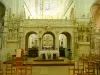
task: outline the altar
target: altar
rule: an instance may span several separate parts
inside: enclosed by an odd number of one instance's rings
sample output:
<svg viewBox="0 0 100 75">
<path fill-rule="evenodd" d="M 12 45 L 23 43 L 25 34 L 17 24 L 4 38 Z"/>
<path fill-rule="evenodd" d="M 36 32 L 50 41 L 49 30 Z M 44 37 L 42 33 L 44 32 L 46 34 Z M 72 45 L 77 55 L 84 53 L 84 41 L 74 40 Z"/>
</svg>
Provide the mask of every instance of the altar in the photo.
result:
<svg viewBox="0 0 100 75">
<path fill-rule="evenodd" d="M 48 60 L 57 59 L 59 56 L 59 50 L 39 50 L 39 52 L 38 53 L 40 58 L 43 59 Z"/>
</svg>

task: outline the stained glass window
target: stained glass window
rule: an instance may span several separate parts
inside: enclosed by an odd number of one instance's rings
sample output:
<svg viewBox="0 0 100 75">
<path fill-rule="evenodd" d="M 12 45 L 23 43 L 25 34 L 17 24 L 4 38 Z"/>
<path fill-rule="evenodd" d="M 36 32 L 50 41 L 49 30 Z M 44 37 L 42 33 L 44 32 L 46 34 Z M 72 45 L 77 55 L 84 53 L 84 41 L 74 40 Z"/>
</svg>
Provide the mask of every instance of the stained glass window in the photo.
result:
<svg viewBox="0 0 100 75">
<path fill-rule="evenodd" d="M 50 15 L 50 1 L 48 0 L 44 2 L 44 9 L 45 7 L 44 11 L 45 16 L 46 15 Z"/>
<path fill-rule="evenodd" d="M 40 14 L 49 15 L 50 15 L 50 1 L 48 0 L 40 0 Z"/>
<path fill-rule="evenodd" d="M 40 14 L 44 13 L 43 12 L 43 2 L 44 1 L 40 0 Z"/>
</svg>

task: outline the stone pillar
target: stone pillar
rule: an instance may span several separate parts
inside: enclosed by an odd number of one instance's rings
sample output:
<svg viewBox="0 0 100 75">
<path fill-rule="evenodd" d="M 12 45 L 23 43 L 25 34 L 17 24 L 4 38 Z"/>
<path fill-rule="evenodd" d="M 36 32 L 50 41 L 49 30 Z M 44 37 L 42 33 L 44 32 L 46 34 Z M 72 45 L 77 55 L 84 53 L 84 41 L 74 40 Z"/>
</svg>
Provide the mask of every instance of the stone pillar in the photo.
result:
<svg viewBox="0 0 100 75">
<path fill-rule="evenodd" d="M 39 39 L 39 50 L 42 50 L 42 44 L 41 40 L 42 40 L 40 36 Z"/>
<path fill-rule="evenodd" d="M 42 36 L 40 31 L 39 36 L 38 40 L 40 41 L 38 41 L 39 49 L 40 50 L 42 50 Z"/>
<path fill-rule="evenodd" d="M 39 49 L 39 37 L 38 34 L 40 33 L 37 33 L 37 46 Z"/>
<path fill-rule="evenodd" d="M 56 34 L 55 37 L 55 50 L 59 50 L 59 34 Z"/>
<path fill-rule="evenodd" d="M 76 53 L 75 49 L 76 51 L 75 47 L 74 42 L 75 44 L 75 39 L 73 34 L 71 34 L 70 44 L 71 42 L 70 46 L 71 45 L 70 49 L 71 48 L 72 55 L 72 59 L 76 58 L 75 57 L 75 51 Z"/>
</svg>

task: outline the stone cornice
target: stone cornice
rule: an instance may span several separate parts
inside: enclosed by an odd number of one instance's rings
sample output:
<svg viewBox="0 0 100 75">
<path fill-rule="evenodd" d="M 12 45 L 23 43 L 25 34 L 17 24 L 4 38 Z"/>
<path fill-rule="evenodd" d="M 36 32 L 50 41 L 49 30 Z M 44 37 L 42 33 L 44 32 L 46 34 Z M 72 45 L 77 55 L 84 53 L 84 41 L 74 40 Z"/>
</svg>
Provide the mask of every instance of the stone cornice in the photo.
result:
<svg viewBox="0 0 100 75">
<path fill-rule="evenodd" d="M 37 19 L 38 20 L 34 19 L 30 20 L 31 19 L 27 20 L 24 20 L 23 25 L 28 25 L 26 24 L 31 25 L 73 25 L 71 20 L 66 20 L 68 21 L 64 20 L 49 20 L 45 19 L 47 20 L 43 19 L 45 20 Z"/>
</svg>

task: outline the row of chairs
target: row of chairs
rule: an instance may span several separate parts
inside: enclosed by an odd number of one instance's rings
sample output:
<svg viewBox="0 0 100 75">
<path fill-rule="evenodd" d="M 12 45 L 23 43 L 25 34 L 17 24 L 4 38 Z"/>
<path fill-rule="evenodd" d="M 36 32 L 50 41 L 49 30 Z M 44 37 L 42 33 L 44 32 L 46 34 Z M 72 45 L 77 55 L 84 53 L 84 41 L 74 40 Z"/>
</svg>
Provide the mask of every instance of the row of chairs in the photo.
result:
<svg viewBox="0 0 100 75">
<path fill-rule="evenodd" d="M 100 75 L 100 55 L 96 55 L 97 54 L 83 55 L 80 57 L 80 61 L 78 61 L 78 63 L 77 63 L 78 65 L 77 66 L 81 67 L 82 66 L 83 67 L 83 70 L 80 70 L 80 68 L 77 68 L 77 70 L 79 70 L 78 73 L 74 67 L 73 71 L 75 70 L 75 72 L 73 72 L 73 75 Z M 81 60 L 81 63 L 83 63 L 81 66 L 79 65 Z M 81 73 L 79 73 L 79 71 L 81 71 Z M 77 72 L 76 74 L 75 72 Z M 76 62 L 76 61 L 75 61 Z"/>
<path fill-rule="evenodd" d="M 71 75 L 95 75 L 94 71 L 94 67 L 93 64 L 89 63 L 90 62 L 86 63 L 81 61 L 76 61 L 74 62 L 75 66 L 70 68 L 70 71 L 71 69 L 73 74 Z"/>
<path fill-rule="evenodd" d="M 6 65 L 6 67 L 3 72 L 3 68 L 2 70 L 1 65 L 2 64 L 0 61 L 0 75 L 4 75 L 5 72 L 6 74 L 7 75 L 32 75 L 32 65 L 31 64 L 29 65 L 25 64 L 27 65 L 23 64 L 25 63 L 23 59 L 23 56 L 19 58 L 15 57 L 14 60 L 15 62 L 13 64 L 13 61 L 12 57 L 8 52 L 7 57 L 7 61 L 12 61 L 12 62 L 8 62 L 4 65 Z M 23 74 L 24 73 L 26 74 Z"/>
<path fill-rule="evenodd" d="M 96 73 L 97 69 L 95 66 L 96 62 L 97 61 L 94 61 L 96 57 L 94 55 L 94 59 L 93 56 L 87 55 L 85 56 L 80 57 L 80 60 L 74 61 L 75 66 L 70 68 L 70 70 L 73 74 L 71 75 L 100 75 L 100 74 Z"/>
<path fill-rule="evenodd" d="M 13 63 L 8 63 L 4 64 L 6 65 L 5 71 L 3 71 L 3 68 L 2 70 L 0 66 L 0 75 L 6 75 L 4 74 L 9 75 L 32 75 L 32 65 L 25 65 L 24 66 L 23 61 L 17 61 Z"/>
</svg>

